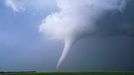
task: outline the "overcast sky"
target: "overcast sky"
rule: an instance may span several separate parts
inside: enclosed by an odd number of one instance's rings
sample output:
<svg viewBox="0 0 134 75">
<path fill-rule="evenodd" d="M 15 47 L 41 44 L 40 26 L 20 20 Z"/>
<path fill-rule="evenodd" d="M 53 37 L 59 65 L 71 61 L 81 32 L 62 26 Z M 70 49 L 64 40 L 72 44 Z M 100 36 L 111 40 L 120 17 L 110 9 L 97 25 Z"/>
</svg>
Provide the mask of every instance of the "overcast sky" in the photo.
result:
<svg viewBox="0 0 134 75">
<path fill-rule="evenodd" d="M 11 0 L 1 0 L 0 1 L 0 53 L 0 71 L 48 71 L 46 72 L 53 71 L 57 71 L 56 69 L 56 65 L 59 58 L 62 52 L 64 45 L 62 41 L 53 40 L 46 35 L 41 35 L 43 34 L 39 32 L 39 27 L 42 22 L 43 19 L 45 18 L 50 14 L 59 11 L 55 0 L 36 0 L 28 4 L 27 1 L 29 0 L 23 0 L 27 3 L 21 2 L 18 5 L 17 0 L 12 0 L 12 1 L 16 3 L 6 2 Z M 89 36 L 85 38 L 82 39 L 76 43 L 70 51 L 69 54 L 64 62 L 61 67 L 61 70 L 66 71 L 134 71 L 134 37 L 132 36 L 121 35 L 117 36 Z M 111 24 L 110 26 L 112 26 L 112 24 L 116 24 L 124 23 L 134 25 L 134 7 L 134 1 L 131 1 L 128 5 L 123 13 L 118 13 L 111 18 L 109 19 L 105 19 L 104 24 Z M 17 8 L 13 6 L 17 4 Z"/>
</svg>

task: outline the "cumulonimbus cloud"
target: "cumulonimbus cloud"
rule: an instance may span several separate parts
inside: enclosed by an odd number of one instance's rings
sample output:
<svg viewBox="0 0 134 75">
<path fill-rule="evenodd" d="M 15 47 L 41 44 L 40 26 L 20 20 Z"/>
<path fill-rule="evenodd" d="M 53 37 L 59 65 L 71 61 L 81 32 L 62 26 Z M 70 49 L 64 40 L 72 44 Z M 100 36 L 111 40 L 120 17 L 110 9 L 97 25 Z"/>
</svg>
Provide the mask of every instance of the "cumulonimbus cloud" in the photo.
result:
<svg viewBox="0 0 134 75">
<path fill-rule="evenodd" d="M 96 22 L 102 21 L 101 20 L 107 16 L 112 16 L 117 13 L 123 13 L 129 0 L 57 0 L 57 5 L 59 9 L 59 11 L 52 14 L 48 15 L 48 17 L 43 20 L 41 25 L 40 26 L 40 32 L 43 32 L 49 34 L 54 38 L 56 39 L 63 40 L 65 41 L 65 45 L 63 51 L 63 52 L 58 62 L 57 67 L 58 68 L 59 68 L 61 64 L 64 60 L 70 49 L 74 43 L 83 37 L 89 36 L 90 35 L 99 34 L 101 29 L 105 28 L 109 25 L 100 25 Z M 121 35 L 120 34 L 128 33 L 129 29 L 123 28 L 123 25 L 118 25 L 118 28 L 114 28 L 114 27 L 117 27 L 113 25 L 113 30 L 106 32 L 108 31 L 103 32 L 108 34 L 112 33 L 111 32 L 115 32 L 114 29 L 117 29 L 117 31 L 115 34 Z M 118 31 L 119 29 L 119 33 Z M 101 33 L 103 33 L 102 31 Z"/>
</svg>

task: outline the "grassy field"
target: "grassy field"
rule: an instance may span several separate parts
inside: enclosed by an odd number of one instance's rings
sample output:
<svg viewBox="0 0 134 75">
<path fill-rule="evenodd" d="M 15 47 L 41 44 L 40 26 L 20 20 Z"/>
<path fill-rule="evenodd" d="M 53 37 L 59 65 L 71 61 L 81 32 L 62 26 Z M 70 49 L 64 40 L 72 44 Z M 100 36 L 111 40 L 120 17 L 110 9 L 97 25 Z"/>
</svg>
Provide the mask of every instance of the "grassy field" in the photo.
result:
<svg viewBox="0 0 134 75">
<path fill-rule="evenodd" d="M 33 73 L 15 73 L 11 72 L 13 73 L 0 73 L 0 75 L 134 75 L 134 72 L 76 72 L 72 73 L 74 72 L 70 73 L 68 72 L 66 73 L 62 73 L 64 72 L 60 73 L 57 72 L 53 73 L 35 73 L 37 72 Z"/>
</svg>

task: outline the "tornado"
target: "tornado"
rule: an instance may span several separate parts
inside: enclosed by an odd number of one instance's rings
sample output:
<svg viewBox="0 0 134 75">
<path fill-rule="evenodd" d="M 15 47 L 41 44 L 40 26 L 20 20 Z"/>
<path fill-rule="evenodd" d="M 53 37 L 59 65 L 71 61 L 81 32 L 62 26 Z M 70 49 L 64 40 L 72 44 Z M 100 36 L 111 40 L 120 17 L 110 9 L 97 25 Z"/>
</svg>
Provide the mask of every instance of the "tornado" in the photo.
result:
<svg viewBox="0 0 134 75">
<path fill-rule="evenodd" d="M 57 69 L 59 69 L 69 52 L 69 51 L 74 44 L 79 40 L 85 37 L 96 34 L 100 28 L 101 27 L 103 27 L 103 25 L 101 26 L 98 25 L 97 22 L 102 20 L 105 16 L 110 16 L 117 13 L 123 13 L 123 12 L 125 9 L 129 0 L 56 0 L 58 9 L 59 9 L 58 11 L 48 15 L 42 22 L 40 26 L 39 31 L 51 36 L 53 38 L 57 40 L 61 40 L 65 42 L 63 51 L 58 61 L 57 65 Z"/>
</svg>

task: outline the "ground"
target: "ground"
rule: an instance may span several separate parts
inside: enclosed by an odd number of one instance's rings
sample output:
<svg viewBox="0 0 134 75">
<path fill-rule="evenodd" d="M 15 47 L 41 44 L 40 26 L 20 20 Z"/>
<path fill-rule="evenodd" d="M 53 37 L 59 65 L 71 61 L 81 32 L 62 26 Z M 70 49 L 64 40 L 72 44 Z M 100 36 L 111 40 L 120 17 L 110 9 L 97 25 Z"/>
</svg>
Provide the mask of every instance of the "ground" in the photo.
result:
<svg viewBox="0 0 134 75">
<path fill-rule="evenodd" d="M 0 75 L 134 75 L 134 72 L 65 72 L 67 73 L 63 72 L 62 73 L 60 72 L 47 73 L 39 72 L 33 72 L 29 73 L 31 72 L 25 73 L 27 72 L 22 73 L 22 72 L 19 73 L 18 71 L 17 73 L 13 72 L 5 73 L 7 72 L 3 73 L 0 73 Z"/>
</svg>

